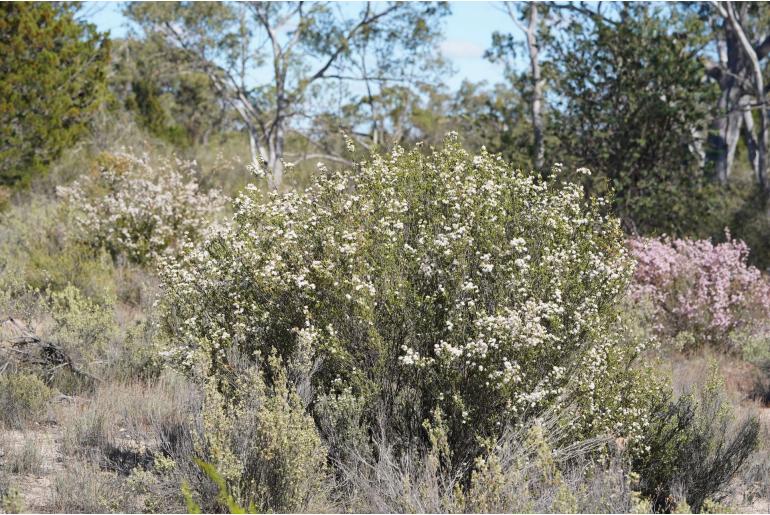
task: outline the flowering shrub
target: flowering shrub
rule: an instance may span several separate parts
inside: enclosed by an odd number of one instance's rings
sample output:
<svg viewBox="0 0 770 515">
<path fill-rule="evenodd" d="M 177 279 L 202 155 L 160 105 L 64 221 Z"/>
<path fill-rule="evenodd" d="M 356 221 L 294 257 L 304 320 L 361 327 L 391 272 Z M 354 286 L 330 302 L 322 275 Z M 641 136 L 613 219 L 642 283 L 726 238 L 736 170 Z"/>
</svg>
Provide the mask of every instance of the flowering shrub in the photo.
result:
<svg viewBox="0 0 770 515">
<path fill-rule="evenodd" d="M 405 441 L 423 433 L 422 424 L 437 407 L 445 414 L 457 460 L 476 456 L 479 436 L 496 436 L 505 425 L 521 423 L 554 406 L 575 411 L 569 422 L 576 432 L 638 434 L 645 422 L 645 388 L 635 384 L 638 372 L 627 366 L 640 349 L 617 335 L 615 300 L 626 289 L 632 268 L 617 221 L 602 214 L 603 199 L 586 200 L 579 185 L 540 181 L 484 151 L 472 157 L 452 137 L 442 147 L 425 154 L 398 148 L 385 157 L 374 156 L 351 172 L 334 172 L 320 167 L 316 183 L 303 193 L 270 193 L 265 200 L 254 186 L 236 200 L 235 225 L 176 260 L 167 260 L 163 269 L 166 321 L 174 345 L 169 352 L 178 365 L 193 374 L 216 378 L 225 392 L 240 361 L 276 350 L 287 366 L 300 361 L 311 364 L 312 380 L 294 378 L 294 383 L 309 395 L 308 407 L 321 395 L 353 395 L 363 403 L 361 424 L 387 420 L 386 432 Z"/>
<path fill-rule="evenodd" d="M 207 193 L 200 192 L 198 183 L 191 175 L 192 164 L 179 161 L 162 163 L 155 168 L 146 160 L 126 154 L 106 154 L 99 158 L 95 172 L 70 186 L 57 188 L 57 192 L 74 212 L 74 220 L 80 239 L 94 246 L 106 248 L 113 256 L 124 255 L 134 262 L 143 263 L 153 260 L 163 254 L 175 251 L 181 239 L 199 237 L 207 219 L 223 206 L 223 198 L 215 189 Z"/>
<path fill-rule="evenodd" d="M 629 241 L 630 253 L 638 260 L 630 296 L 636 301 L 648 300 L 653 306 L 654 329 L 659 335 L 671 337 L 684 334 L 696 343 L 711 343 L 735 348 L 731 337 L 738 331 L 743 331 L 756 321 L 770 318 L 770 282 L 755 267 L 747 265 L 748 247 L 744 242 L 729 239 L 728 233 L 728 241 L 714 245 L 710 240 L 696 240 L 661 238 L 634 238 Z"/>
</svg>

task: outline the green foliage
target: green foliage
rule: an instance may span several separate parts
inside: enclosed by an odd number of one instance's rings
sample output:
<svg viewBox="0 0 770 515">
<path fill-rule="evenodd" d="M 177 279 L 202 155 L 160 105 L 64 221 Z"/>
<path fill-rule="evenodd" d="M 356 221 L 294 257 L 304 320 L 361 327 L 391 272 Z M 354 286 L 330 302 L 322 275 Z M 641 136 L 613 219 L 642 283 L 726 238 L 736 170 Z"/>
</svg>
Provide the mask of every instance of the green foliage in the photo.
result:
<svg viewBox="0 0 770 515">
<path fill-rule="evenodd" d="M 114 306 L 110 304 L 100 305 L 87 297 L 79 290 L 72 286 L 68 286 L 59 292 L 55 292 L 50 295 L 50 314 L 55 324 L 51 335 L 63 345 L 70 354 L 77 357 L 79 362 L 92 362 L 105 355 L 108 345 L 112 339 L 117 336 L 117 327 L 114 316 Z"/>
<path fill-rule="evenodd" d="M 53 393 L 49 387 L 36 375 L 24 373 L 0 373 L 0 425 L 18 429 L 22 429 L 27 422 L 34 421 L 44 414 L 49 400 Z"/>
<path fill-rule="evenodd" d="M 269 361 L 274 372 L 272 386 L 266 385 L 262 373 L 253 368 L 243 370 L 229 399 L 222 396 L 211 381 L 205 387 L 205 397 L 202 412 L 202 438 L 195 450 L 208 465 L 203 470 L 208 474 L 215 469 L 218 477 L 213 479 L 220 493 L 217 499 L 203 498 L 207 512 L 216 507 L 234 509 L 236 502 L 244 506 L 255 507 L 261 511 L 300 512 L 316 509 L 324 502 L 327 452 L 319 436 L 312 418 L 307 412 L 277 355 L 272 355 Z M 205 497 L 203 490 L 197 493 Z"/>
<path fill-rule="evenodd" d="M 703 83 L 703 65 L 698 58 L 699 45 L 698 36 L 704 29 L 696 18 L 679 18 L 674 10 L 639 3 L 620 5 L 618 15 L 611 21 L 598 16 L 575 18 L 552 49 L 558 70 L 554 129 L 559 142 L 559 153 L 576 166 L 586 166 L 594 173 L 588 181 L 589 189 L 599 194 L 614 191 L 616 211 L 630 229 L 643 233 L 696 234 L 708 236 L 721 228 L 721 191 L 707 181 L 696 152 L 694 132 L 704 128 L 715 99 L 715 87 Z"/>
<path fill-rule="evenodd" d="M 110 86 L 117 98 L 129 112 L 134 113 L 140 125 L 155 137 L 179 148 L 183 148 L 206 143 L 212 134 L 223 131 L 234 114 L 225 108 L 224 103 L 206 74 L 191 69 L 189 52 L 172 47 L 160 34 L 150 34 L 144 39 L 128 39 L 117 43 L 113 55 L 113 73 L 110 79 Z"/>
<path fill-rule="evenodd" d="M 475 83 L 465 80 L 455 93 L 447 93 L 442 87 L 432 88 L 427 86 L 423 88 L 425 99 L 413 108 L 410 122 L 418 132 L 413 141 L 420 141 L 426 144 L 439 145 L 444 134 L 450 131 L 455 131 L 463 135 L 463 145 L 475 152 L 483 147 L 493 154 L 501 154 L 506 160 L 523 169 L 531 168 L 530 136 L 531 128 L 527 115 L 525 99 L 518 81 L 513 87 L 501 83 L 490 87 L 485 83 Z"/>
<path fill-rule="evenodd" d="M 27 181 L 34 175 L 39 173 L 66 148 L 72 145 L 84 131 L 103 94 L 110 46 L 106 37 L 96 31 L 93 25 L 76 21 L 76 4 L 35 2 L 20 3 L 6 2 L 0 6 L 0 185 L 10 185 Z"/>
<path fill-rule="evenodd" d="M 72 230 L 59 205 L 40 195 L 34 195 L 27 202 L 15 206 L 0 215 L 0 273 L 7 288 L 19 291 L 32 290 L 55 292 L 60 291 L 69 285 L 75 286 L 90 298 L 102 302 L 115 296 L 115 285 L 113 268 L 109 255 L 74 241 L 71 236 Z"/>
<path fill-rule="evenodd" d="M 718 369 L 714 366 L 708 381 L 698 395 L 690 394 L 661 406 L 653 418 L 642 443 L 647 451 L 637 454 L 631 466 L 641 477 L 640 485 L 642 493 L 650 498 L 656 511 L 674 509 L 681 500 L 673 494 L 678 490 L 682 491 L 686 503 L 696 514 L 704 509 L 707 501 L 716 502 L 725 498 L 725 489 L 758 444 L 759 422 L 756 418 L 736 420 L 724 390 L 724 384 L 718 374 Z"/>
<path fill-rule="evenodd" d="M 163 360 L 160 354 L 162 347 L 163 335 L 159 333 L 155 320 L 138 320 L 124 330 L 123 338 L 119 347 L 119 355 L 111 362 L 111 377 L 124 379 L 137 378 L 144 380 L 158 379 L 163 369 Z"/>
<path fill-rule="evenodd" d="M 17 488 L 12 487 L 5 492 L 0 491 L 0 508 L 6 513 L 21 513 L 25 512 L 25 506 L 22 498 Z"/>
<path fill-rule="evenodd" d="M 751 250 L 750 261 L 762 270 L 770 270 L 770 212 L 768 208 L 767 197 L 757 186 L 753 184 L 753 177 L 742 180 L 734 176 L 731 180 L 730 189 L 730 199 L 734 205 L 729 219 L 725 221 L 725 225 L 729 227 L 731 233 L 735 238 L 745 241 Z M 748 180 L 752 181 L 747 185 Z"/>
<path fill-rule="evenodd" d="M 228 513 L 238 514 L 251 513 L 258 513 L 253 505 L 250 505 L 248 511 L 240 506 L 229 492 L 226 481 L 217 471 L 215 467 L 197 458 L 195 462 L 209 479 L 215 484 L 218 490 L 218 500 L 220 504 L 228 510 Z M 185 482 L 182 486 L 182 490 L 189 513 L 202 513 L 201 507 L 196 502 L 188 485 Z"/>
<path fill-rule="evenodd" d="M 139 79 L 132 82 L 131 89 L 133 96 L 126 103 L 127 109 L 138 111 L 140 123 L 153 135 L 178 146 L 188 144 L 187 138 L 181 127 L 171 126 L 167 115 L 160 102 L 160 88 L 146 80 Z"/>
</svg>

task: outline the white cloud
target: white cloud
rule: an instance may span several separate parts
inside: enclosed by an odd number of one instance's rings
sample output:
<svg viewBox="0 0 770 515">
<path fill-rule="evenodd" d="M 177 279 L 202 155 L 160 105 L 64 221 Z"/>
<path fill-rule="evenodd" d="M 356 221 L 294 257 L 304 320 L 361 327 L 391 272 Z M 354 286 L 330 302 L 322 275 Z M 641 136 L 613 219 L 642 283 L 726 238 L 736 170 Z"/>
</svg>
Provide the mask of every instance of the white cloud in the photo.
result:
<svg viewBox="0 0 770 515">
<path fill-rule="evenodd" d="M 484 52 L 484 48 L 477 44 L 472 42 L 463 40 L 450 39 L 442 42 L 440 46 L 442 53 L 445 57 L 459 59 L 468 59 L 481 58 Z"/>
</svg>

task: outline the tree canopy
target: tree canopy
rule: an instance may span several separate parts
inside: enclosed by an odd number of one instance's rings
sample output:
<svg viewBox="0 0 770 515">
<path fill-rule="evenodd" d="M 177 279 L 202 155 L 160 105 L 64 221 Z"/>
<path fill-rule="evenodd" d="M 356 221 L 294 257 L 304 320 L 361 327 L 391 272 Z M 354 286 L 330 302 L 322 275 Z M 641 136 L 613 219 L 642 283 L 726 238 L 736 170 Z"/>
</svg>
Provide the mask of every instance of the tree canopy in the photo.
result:
<svg viewBox="0 0 770 515">
<path fill-rule="evenodd" d="M 83 132 L 105 89 L 107 64 L 109 59 L 110 43 L 106 35 L 99 33 L 94 25 L 76 20 L 76 7 L 65 3 L 23 2 L 3 2 L 0 6 L 0 184 L 11 185 L 28 180 L 33 175 L 40 172 L 67 147 L 72 145 Z"/>
</svg>

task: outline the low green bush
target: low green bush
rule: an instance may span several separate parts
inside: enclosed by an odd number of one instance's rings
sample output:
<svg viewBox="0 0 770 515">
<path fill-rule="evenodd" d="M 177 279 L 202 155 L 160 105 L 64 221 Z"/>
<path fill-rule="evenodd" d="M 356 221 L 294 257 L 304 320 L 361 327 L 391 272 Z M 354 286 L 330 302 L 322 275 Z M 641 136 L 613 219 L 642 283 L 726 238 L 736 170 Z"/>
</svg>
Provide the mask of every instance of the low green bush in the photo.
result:
<svg viewBox="0 0 770 515">
<path fill-rule="evenodd" d="M 44 414 L 49 400 L 52 395 L 51 389 L 36 375 L 25 373 L 7 373 L 0 373 L 0 424 L 17 429 L 22 429 L 26 423 L 34 421 Z"/>
<path fill-rule="evenodd" d="M 115 337 L 118 329 L 114 317 L 114 307 L 110 305 L 103 306 L 96 303 L 86 296 L 74 286 L 67 286 L 61 291 L 52 293 L 49 297 L 50 305 L 50 315 L 54 322 L 53 337 L 60 342 L 65 342 L 70 351 L 76 352 L 87 360 L 92 360 L 98 356 L 103 355 L 110 340 Z"/>
<path fill-rule="evenodd" d="M 262 511 L 301 512 L 322 510 L 326 501 L 325 490 L 328 485 L 327 452 L 316 429 L 313 419 L 307 412 L 299 396 L 287 377 L 279 358 L 274 354 L 270 359 L 274 373 L 271 387 L 265 383 L 263 374 L 255 368 L 244 372 L 237 381 L 236 394 L 233 398 L 225 398 L 219 393 L 214 382 L 207 384 L 202 413 L 203 437 L 196 450 L 197 454 L 218 471 L 228 484 L 235 501 L 244 506 L 253 506 Z M 206 504 L 207 510 L 217 506 Z"/>
<path fill-rule="evenodd" d="M 28 289 L 53 292 L 60 291 L 71 284 L 99 303 L 115 295 L 115 285 L 112 264 L 108 254 L 73 240 L 71 228 L 59 204 L 45 197 L 33 195 L 28 201 L 14 206 L 0 216 L 0 275 L 5 287 L 16 290 L 17 295 Z"/>
<path fill-rule="evenodd" d="M 724 389 L 724 385 L 715 366 L 706 384 L 698 391 L 684 396 L 660 406 L 652 419 L 644 440 L 647 452 L 636 454 L 632 464 L 633 469 L 640 475 L 640 487 L 643 494 L 650 498 L 656 511 L 671 511 L 684 501 L 696 513 L 701 512 L 708 503 L 720 502 L 727 496 L 729 484 L 758 445 L 759 422 L 756 418 L 736 419 Z"/>
</svg>

